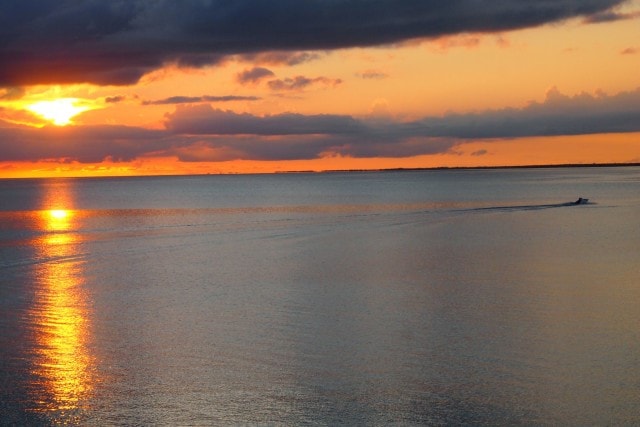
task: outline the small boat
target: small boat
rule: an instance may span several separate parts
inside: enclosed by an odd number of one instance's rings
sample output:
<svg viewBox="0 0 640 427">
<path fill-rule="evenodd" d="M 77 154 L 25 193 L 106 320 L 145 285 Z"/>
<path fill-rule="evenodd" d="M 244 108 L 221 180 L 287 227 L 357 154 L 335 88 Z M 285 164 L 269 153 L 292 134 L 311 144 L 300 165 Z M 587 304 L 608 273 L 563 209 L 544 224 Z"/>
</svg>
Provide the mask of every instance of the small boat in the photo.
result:
<svg viewBox="0 0 640 427">
<path fill-rule="evenodd" d="M 575 205 L 586 204 L 588 203 L 589 199 L 584 199 L 586 198 L 579 197 L 574 203 Z"/>
</svg>

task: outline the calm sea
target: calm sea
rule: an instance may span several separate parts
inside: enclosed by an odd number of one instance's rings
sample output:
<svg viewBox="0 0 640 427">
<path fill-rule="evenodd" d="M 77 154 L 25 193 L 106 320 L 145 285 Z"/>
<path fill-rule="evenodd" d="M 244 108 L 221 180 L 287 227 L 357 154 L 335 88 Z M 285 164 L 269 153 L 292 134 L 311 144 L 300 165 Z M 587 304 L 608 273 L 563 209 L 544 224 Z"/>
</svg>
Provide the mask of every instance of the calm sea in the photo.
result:
<svg viewBox="0 0 640 427">
<path fill-rule="evenodd" d="M 0 180 L 0 424 L 161 425 L 278 424 L 362 425 L 417 424 L 640 425 L 640 168 L 569 168 L 89 179 Z M 587 205 L 567 205 L 580 196 L 591 199 Z"/>
</svg>

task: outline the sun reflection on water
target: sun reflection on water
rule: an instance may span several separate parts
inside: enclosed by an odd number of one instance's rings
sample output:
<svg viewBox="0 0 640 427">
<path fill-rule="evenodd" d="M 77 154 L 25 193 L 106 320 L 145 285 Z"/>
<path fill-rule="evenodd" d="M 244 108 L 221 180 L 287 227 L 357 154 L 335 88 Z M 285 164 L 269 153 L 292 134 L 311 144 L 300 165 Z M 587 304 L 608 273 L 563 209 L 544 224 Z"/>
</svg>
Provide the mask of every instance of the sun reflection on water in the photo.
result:
<svg viewBox="0 0 640 427">
<path fill-rule="evenodd" d="M 55 209 L 48 211 L 52 219 L 58 220 L 62 220 L 66 219 L 69 215 L 71 213 L 67 210 L 61 209 Z M 55 224 L 51 224 L 54 225 L 55 227 Z"/>
<path fill-rule="evenodd" d="M 38 378 L 33 399 L 33 411 L 46 414 L 57 423 L 73 423 L 78 421 L 78 414 L 91 393 L 93 385 L 92 371 L 93 359 L 88 347 L 90 336 L 90 322 L 86 292 L 84 288 L 83 266 L 78 256 L 78 239 L 75 234 L 74 211 L 67 209 L 72 206 L 72 190 L 70 182 L 62 182 L 47 193 L 47 204 L 66 207 L 41 211 L 39 224 L 43 235 L 36 244 L 38 255 L 44 261 L 38 265 L 36 299 L 30 314 L 34 330 L 35 342 L 33 375 Z"/>
</svg>

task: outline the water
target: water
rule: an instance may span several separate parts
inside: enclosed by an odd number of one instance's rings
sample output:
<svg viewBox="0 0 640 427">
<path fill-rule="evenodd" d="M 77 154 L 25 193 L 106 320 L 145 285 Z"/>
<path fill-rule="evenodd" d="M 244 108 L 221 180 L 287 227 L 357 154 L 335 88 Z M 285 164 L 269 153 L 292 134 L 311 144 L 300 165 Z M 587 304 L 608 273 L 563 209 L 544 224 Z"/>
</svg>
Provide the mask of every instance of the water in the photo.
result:
<svg viewBox="0 0 640 427">
<path fill-rule="evenodd" d="M 634 168 L 535 169 L 47 180 L 0 180 L 0 424 L 161 425 L 276 424 L 364 425 L 419 424 L 638 425 L 640 418 L 640 169 Z M 562 205 L 581 196 L 592 199 L 588 205 Z"/>
</svg>

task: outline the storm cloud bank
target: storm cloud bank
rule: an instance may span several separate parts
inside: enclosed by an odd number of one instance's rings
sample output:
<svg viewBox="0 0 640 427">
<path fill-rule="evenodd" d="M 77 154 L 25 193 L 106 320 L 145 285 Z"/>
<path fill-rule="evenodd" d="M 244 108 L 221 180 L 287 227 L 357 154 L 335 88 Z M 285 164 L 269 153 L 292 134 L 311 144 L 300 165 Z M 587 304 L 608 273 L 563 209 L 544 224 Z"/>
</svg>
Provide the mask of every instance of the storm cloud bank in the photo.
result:
<svg viewBox="0 0 640 427">
<path fill-rule="evenodd" d="M 0 127 L 0 161 L 42 160 L 59 158 L 89 163 L 103 160 L 126 161 L 141 157 L 175 156 L 183 161 L 278 160 L 312 159 L 333 154 L 355 157 L 404 157 L 428 154 L 444 153 L 465 142 L 547 136 L 640 132 L 640 89 L 613 95 L 584 93 L 573 96 L 562 95 L 557 89 L 550 90 L 544 102 L 533 102 L 521 108 L 510 108 L 473 113 L 426 117 L 409 122 L 324 114 L 308 115 L 289 113 L 261 116 L 212 108 L 209 104 L 179 105 L 174 112 L 166 116 L 165 129 L 155 130 L 122 126 L 85 126 L 37 129 L 25 127 Z"/>
<path fill-rule="evenodd" d="M 143 75 L 168 63 L 195 67 L 216 63 L 230 55 L 254 55 L 263 52 L 320 50 L 388 44 L 414 39 L 470 32 L 495 32 L 530 27 L 580 16 L 586 20 L 603 16 L 625 0 L 509 0 L 460 0 L 444 1 L 422 0 L 189 0 L 174 1 L 164 0 L 3 0 L 0 7 L 0 86 L 62 83 L 133 84 Z"/>
</svg>

